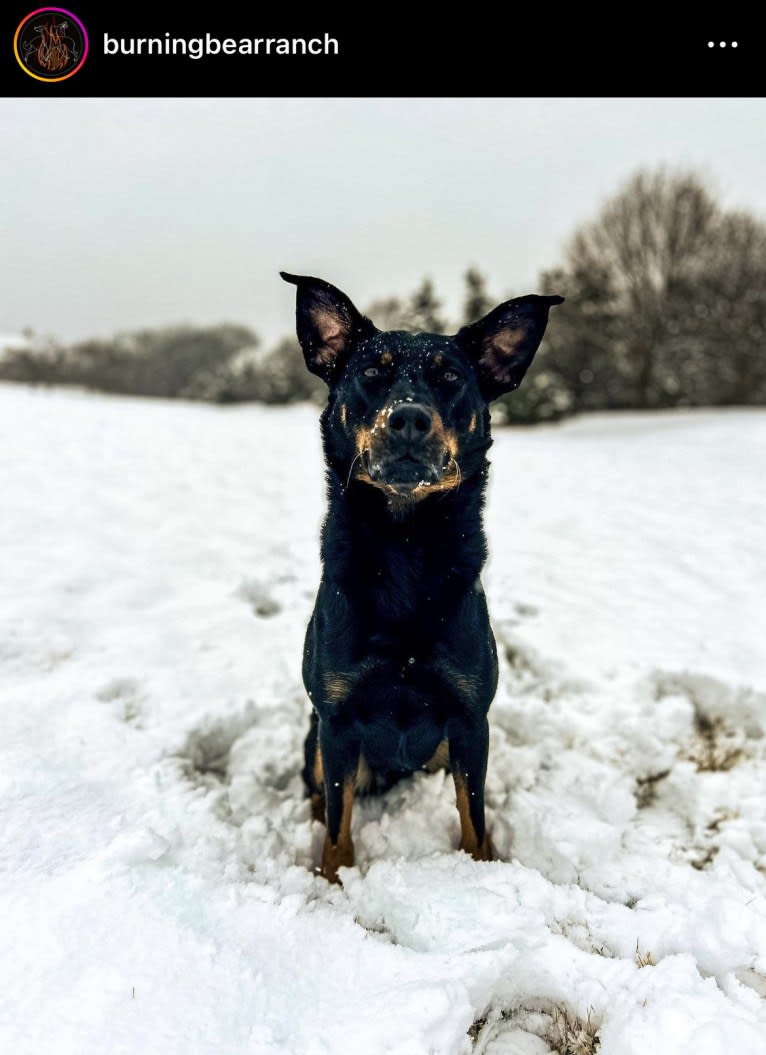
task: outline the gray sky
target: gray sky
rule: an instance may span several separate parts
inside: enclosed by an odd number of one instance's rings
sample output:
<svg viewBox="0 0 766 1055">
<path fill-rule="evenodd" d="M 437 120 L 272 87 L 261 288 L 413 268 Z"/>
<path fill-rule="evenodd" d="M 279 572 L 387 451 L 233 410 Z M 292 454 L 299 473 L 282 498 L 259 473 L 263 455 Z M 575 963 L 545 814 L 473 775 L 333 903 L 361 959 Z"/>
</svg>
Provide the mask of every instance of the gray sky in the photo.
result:
<svg viewBox="0 0 766 1055">
<path fill-rule="evenodd" d="M 242 321 L 270 340 L 291 328 L 294 291 L 277 278 L 278 269 L 317 274 L 344 288 L 362 309 L 380 295 L 409 293 L 424 275 L 431 275 L 454 317 L 462 295 L 461 273 L 472 263 L 486 272 L 495 297 L 535 291 L 538 270 L 556 264 L 567 237 L 637 166 L 662 162 L 700 167 L 711 179 L 725 204 L 751 208 L 766 217 L 766 99 L 437 99 L 433 100 L 243 99 L 5 99 L 0 104 L 0 332 L 16 332 L 24 325 L 68 339 L 175 321 Z"/>
</svg>

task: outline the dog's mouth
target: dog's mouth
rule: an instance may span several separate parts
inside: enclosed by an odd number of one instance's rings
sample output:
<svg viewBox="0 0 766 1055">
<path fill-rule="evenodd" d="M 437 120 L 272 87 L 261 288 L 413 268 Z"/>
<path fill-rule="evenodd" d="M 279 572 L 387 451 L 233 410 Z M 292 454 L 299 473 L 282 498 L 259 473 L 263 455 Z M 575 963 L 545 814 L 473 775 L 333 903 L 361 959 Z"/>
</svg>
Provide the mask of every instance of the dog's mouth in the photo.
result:
<svg viewBox="0 0 766 1055">
<path fill-rule="evenodd" d="M 429 457 L 419 457 L 410 453 L 394 457 L 373 455 L 368 450 L 362 458 L 362 474 L 369 482 L 394 494 L 408 497 L 417 492 L 423 493 L 448 485 L 453 486 L 452 481 L 459 473 L 459 468 L 454 458 L 446 450 L 435 460 Z"/>
</svg>

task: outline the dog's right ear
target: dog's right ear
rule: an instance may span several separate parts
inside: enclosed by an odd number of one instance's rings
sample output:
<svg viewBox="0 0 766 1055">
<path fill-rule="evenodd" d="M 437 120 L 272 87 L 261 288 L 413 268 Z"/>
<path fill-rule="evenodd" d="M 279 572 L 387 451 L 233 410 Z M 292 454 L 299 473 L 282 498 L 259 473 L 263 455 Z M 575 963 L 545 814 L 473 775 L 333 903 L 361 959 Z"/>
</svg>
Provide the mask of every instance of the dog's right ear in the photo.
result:
<svg viewBox="0 0 766 1055">
<path fill-rule="evenodd" d="M 322 378 L 326 383 L 331 384 L 342 370 L 354 346 L 361 340 L 371 336 L 378 332 L 372 321 L 362 315 L 347 296 L 334 286 L 318 278 L 279 272 L 282 279 L 297 286 L 296 309 L 296 323 L 297 335 L 309 370 Z"/>
</svg>

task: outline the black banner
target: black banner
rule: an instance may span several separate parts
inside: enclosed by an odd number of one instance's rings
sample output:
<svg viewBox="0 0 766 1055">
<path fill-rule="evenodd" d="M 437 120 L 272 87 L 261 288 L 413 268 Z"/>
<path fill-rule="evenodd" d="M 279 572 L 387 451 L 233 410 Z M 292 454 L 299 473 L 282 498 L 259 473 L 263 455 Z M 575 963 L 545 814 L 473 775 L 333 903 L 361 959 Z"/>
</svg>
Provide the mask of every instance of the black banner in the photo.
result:
<svg viewBox="0 0 766 1055">
<path fill-rule="evenodd" d="M 573 11 L 560 17 L 529 9 L 494 20 L 478 8 L 462 12 L 460 19 L 420 9 L 415 20 L 384 5 L 364 8 L 355 19 L 312 8 L 304 17 L 294 10 L 257 9 L 248 14 L 214 4 L 206 15 L 179 7 L 136 10 L 121 4 L 85 4 L 73 1 L 72 8 L 7 5 L 0 16 L 0 90 L 7 96 L 410 96 L 734 96 L 763 94 L 762 44 L 754 30 L 725 24 L 719 15 L 709 25 L 701 15 L 684 25 L 668 26 L 642 13 L 642 19 L 606 19 Z"/>
</svg>

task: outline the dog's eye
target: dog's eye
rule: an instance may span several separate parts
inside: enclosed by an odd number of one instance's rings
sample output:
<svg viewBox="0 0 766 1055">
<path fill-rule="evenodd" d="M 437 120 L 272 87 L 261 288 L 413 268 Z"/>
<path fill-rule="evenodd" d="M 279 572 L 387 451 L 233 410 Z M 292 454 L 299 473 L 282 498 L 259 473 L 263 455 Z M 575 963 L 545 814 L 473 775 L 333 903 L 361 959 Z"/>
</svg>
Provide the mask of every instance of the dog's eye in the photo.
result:
<svg viewBox="0 0 766 1055">
<path fill-rule="evenodd" d="M 364 376 L 370 378 L 374 378 L 379 376 L 380 370 L 376 367 L 372 366 L 364 369 Z"/>
<path fill-rule="evenodd" d="M 454 371 L 445 371 L 443 375 L 444 380 L 450 382 L 454 382 L 459 380 L 459 375 Z"/>
</svg>

